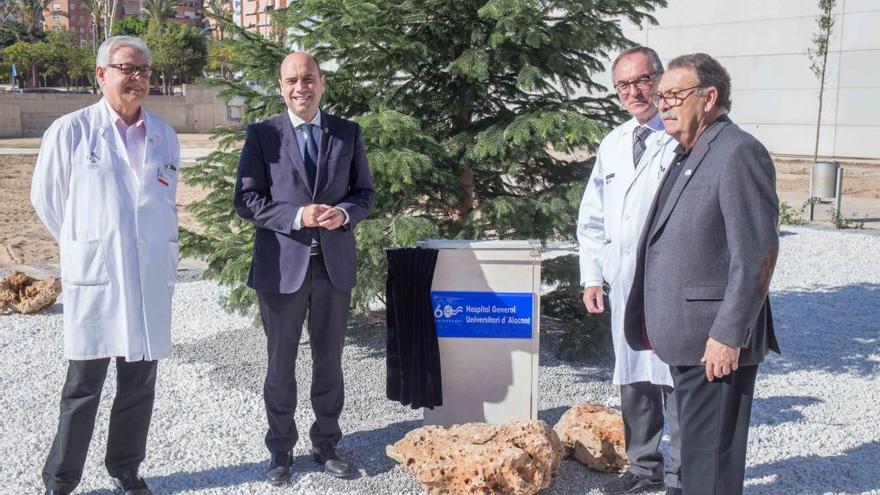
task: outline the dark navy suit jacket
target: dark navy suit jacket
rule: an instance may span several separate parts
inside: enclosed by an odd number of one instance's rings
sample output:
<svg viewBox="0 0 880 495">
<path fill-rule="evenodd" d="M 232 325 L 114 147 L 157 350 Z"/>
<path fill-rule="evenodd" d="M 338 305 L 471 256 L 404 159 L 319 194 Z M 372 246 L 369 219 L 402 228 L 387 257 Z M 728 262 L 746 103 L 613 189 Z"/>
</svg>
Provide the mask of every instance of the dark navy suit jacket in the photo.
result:
<svg viewBox="0 0 880 495">
<path fill-rule="evenodd" d="M 252 261 L 247 286 L 263 292 L 289 294 L 301 288 L 309 264 L 311 243 L 314 235 L 319 240 L 328 273 L 334 288 L 343 291 L 351 290 L 356 282 L 356 258 L 353 228 L 367 216 L 372 207 L 375 195 L 359 126 L 354 122 L 322 113 L 322 136 L 315 185 L 309 184 L 293 127 L 288 114 L 284 112 L 265 121 L 249 125 L 238 167 L 234 204 L 238 215 L 256 226 Z M 335 230 L 316 228 L 292 229 L 298 209 L 313 203 L 340 207 L 348 213 L 349 223 Z"/>
</svg>

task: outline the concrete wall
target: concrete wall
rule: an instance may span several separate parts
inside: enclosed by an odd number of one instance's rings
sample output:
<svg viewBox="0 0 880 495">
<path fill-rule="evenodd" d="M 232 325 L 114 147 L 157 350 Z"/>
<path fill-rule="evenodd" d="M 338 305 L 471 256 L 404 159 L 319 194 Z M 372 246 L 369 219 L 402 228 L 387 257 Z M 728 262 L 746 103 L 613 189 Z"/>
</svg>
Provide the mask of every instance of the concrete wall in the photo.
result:
<svg viewBox="0 0 880 495">
<path fill-rule="evenodd" d="M 101 95 L 20 93 L 0 93 L 0 138 L 39 137 L 55 119 L 63 115 L 90 105 L 99 100 Z M 183 96 L 150 96 L 146 99 L 145 108 L 150 112 L 158 115 L 170 123 L 178 133 L 206 133 L 217 126 L 237 127 L 241 125 L 240 121 L 229 118 L 229 108 L 217 89 L 194 85 L 185 85 Z"/>
<path fill-rule="evenodd" d="M 655 13 L 659 26 L 639 26 L 626 22 L 621 25 L 630 40 L 656 49 L 665 63 L 681 53 L 705 52 L 718 59 L 731 73 L 733 91 L 732 119 L 761 140 L 775 154 L 812 155 L 814 145 L 819 83 L 811 71 L 806 50 L 812 47 L 811 37 L 817 32 L 816 18 L 819 14 L 816 0 L 669 0 L 668 7 Z M 838 0 L 829 52 L 819 151 L 820 155 L 842 158 L 880 159 L 880 9 L 880 0 Z M 611 87 L 611 76 L 607 73 L 598 80 Z"/>
</svg>

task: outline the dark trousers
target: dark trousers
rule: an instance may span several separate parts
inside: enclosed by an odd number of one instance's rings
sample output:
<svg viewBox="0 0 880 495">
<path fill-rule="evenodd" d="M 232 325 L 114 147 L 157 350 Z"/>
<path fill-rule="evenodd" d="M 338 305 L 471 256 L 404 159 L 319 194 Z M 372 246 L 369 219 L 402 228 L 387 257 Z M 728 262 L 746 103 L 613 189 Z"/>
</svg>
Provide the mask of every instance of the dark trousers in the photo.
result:
<svg viewBox="0 0 880 495">
<path fill-rule="evenodd" d="M 658 480 L 663 479 L 668 487 L 680 487 L 680 477 L 681 465 L 680 450 L 681 446 L 677 406 L 672 387 L 658 385 L 648 382 L 637 382 L 621 386 L 621 408 L 624 426 L 627 456 L 630 462 L 629 471 L 638 476 Z M 664 412 L 669 426 L 670 444 L 668 452 L 669 458 L 668 466 L 664 466 L 664 459 L 659 450 L 664 424 Z"/>
<path fill-rule="evenodd" d="M 312 256 L 302 287 L 293 294 L 280 294 L 257 291 L 261 316 L 267 340 L 268 365 L 264 388 L 264 399 L 269 427 L 265 439 L 268 450 L 273 453 L 291 451 L 299 438 L 294 416 L 297 400 L 295 366 L 303 324 L 307 314 L 313 369 L 310 396 L 316 419 L 310 430 L 312 445 L 327 444 L 335 445 L 341 438 L 339 419 L 344 403 L 344 386 L 341 360 L 350 303 L 350 291 L 340 291 L 334 288 L 327 273 L 322 256 Z"/>
<path fill-rule="evenodd" d="M 678 403 L 682 442 L 682 486 L 684 495 L 741 495 L 743 491 L 746 452 L 751 408 L 758 365 L 742 367 L 723 378 L 707 381 L 704 366 L 671 366 L 675 388 L 674 392 Z"/>
<path fill-rule="evenodd" d="M 59 425 L 43 470 L 43 478 L 46 488 L 68 493 L 73 491 L 81 480 L 84 466 L 110 358 L 70 361 L 60 403 Z M 105 464 L 110 475 L 116 477 L 128 469 L 137 469 L 145 457 L 146 442 L 153 409 L 157 365 L 157 361 L 145 361 L 127 362 L 119 356 L 116 360 L 117 374 L 117 391 L 112 405 L 106 451 Z"/>
</svg>

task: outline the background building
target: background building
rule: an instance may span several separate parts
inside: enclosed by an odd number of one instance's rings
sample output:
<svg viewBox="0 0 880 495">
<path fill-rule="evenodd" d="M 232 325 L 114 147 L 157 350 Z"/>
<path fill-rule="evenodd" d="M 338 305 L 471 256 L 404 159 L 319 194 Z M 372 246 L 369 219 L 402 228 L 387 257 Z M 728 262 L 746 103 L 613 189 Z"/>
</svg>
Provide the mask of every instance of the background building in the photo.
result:
<svg viewBox="0 0 880 495">
<path fill-rule="evenodd" d="M 77 36 L 81 43 L 90 43 L 94 40 L 95 34 L 90 12 L 77 0 L 51 0 L 43 14 L 44 24 L 44 30 L 48 32 L 57 29 L 69 29 Z"/>
<path fill-rule="evenodd" d="M 820 14 L 815 0 L 669 0 L 668 7 L 655 13 L 658 26 L 638 26 L 628 22 L 623 23 L 626 36 L 633 41 L 656 49 L 665 63 L 681 53 L 705 52 L 716 58 L 729 70 L 732 80 L 732 119 L 762 141 L 772 153 L 811 156 L 813 152 L 818 105 L 819 80 L 811 72 L 807 49 L 813 46 L 812 37 L 818 30 L 816 19 Z M 880 0 L 838 0 L 834 13 L 835 21 L 829 49 L 819 154 L 826 157 L 868 159 L 880 159 L 880 11 Z M 610 73 L 597 79 L 610 87 Z"/>
</svg>

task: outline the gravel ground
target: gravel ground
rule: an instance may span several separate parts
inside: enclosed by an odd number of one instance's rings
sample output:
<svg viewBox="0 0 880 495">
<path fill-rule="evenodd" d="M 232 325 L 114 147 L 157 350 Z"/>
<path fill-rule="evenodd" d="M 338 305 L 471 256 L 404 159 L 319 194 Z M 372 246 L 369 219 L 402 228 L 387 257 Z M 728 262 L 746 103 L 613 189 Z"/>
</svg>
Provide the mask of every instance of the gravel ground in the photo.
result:
<svg viewBox="0 0 880 495">
<path fill-rule="evenodd" d="M 264 337 L 249 319 L 227 314 L 216 304 L 222 290 L 191 271 L 181 273 L 175 298 L 173 358 L 160 363 L 157 396 L 147 459 L 141 468 L 156 493 L 244 494 L 285 493 L 357 493 L 368 494 L 421 493 L 417 481 L 383 454 L 386 447 L 420 424 L 421 413 L 384 399 L 384 338 L 381 327 L 352 329 L 344 355 L 347 400 L 341 426 L 346 434 L 339 449 L 358 469 L 354 479 L 336 480 L 321 473 L 307 456 L 307 430 L 312 418 L 305 386 L 297 415 L 303 440 L 296 448 L 294 481 L 287 489 L 274 489 L 261 482 L 266 455 L 263 448 L 264 416 L 260 390 L 264 365 Z M 746 494 L 790 495 L 880 493 L 880 286 L 880 237 L 857 232 L 841 232 L 791 227 L 783 229 L 782 252 L 773 282 L 772 297 L 782 356 L 773 355 L 760 369 L 749 444 Z M 35 316 L 0 316 L 0 347 L 5 357 L 0 364 L 0 402 L 3 418 L 0 428 L 0 494 L 41 493 L 40 470 L 56 425 L 57 403 L 66 367 L 62 356 L 61 305 Z M 583 364 L 559 361 L 544 351 L 540 379 L 540 418 L 554 423 L 571 403 L 592 402 L 618 406 L 618 397 L 610 382 L 610 362 Z M 102 465 L 108 417 L 115 384 L 111 366 L 80 493 L 110 495 L 110 481 Z M 597 494 L 597 487 L 612 476 L 591 472 L 573 461 L 565 461 L 548 494 Z M 311 359 L 306 336 L 298 366 L 299 383 L 309 383 Z"/>
</svg>

